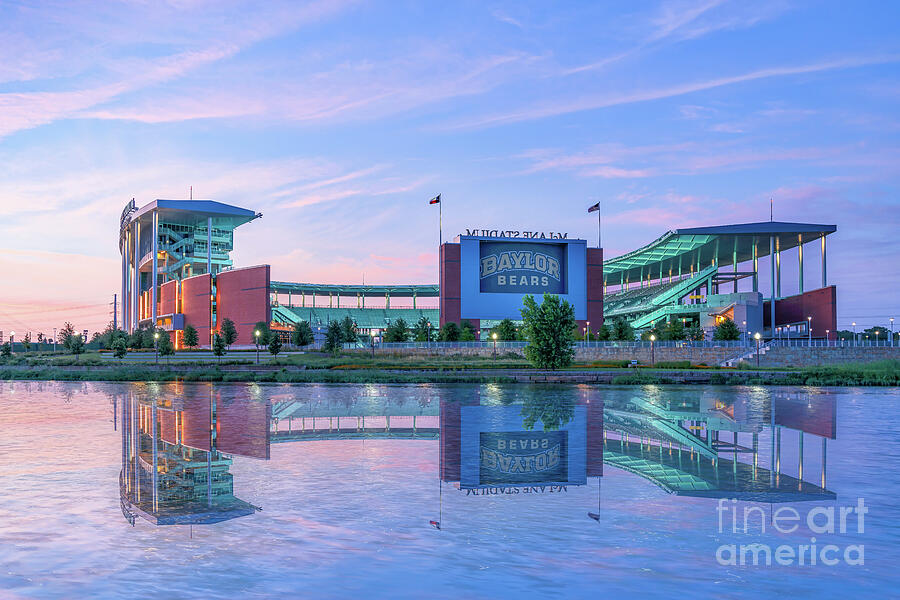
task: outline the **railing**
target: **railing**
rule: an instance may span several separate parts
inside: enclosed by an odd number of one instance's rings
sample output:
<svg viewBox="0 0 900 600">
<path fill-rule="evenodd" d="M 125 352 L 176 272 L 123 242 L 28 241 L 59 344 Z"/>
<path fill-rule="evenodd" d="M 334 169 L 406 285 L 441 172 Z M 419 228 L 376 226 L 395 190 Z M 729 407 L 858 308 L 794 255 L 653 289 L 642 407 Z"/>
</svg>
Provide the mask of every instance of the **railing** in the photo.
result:
<svg viewBox="0 0 900 600">
<path fill-rule="evenodd" d="M 722 347 L 731 348 L 749 347 L 754 344 L 747 341 L 736 340 L 734 341 L 584 341 L 575 341 L 575 348 L 651 348 L 679 348 L 683 347 L 704 348 Z M 482 340 L 480 341 L 439 342 L 386 342 L 376 346 L 383 349 L 394 349 L 463 348 L 485 348 L 492 349 L 495 343 L 491 340 Z M 527 341 L 496 341 L 496 349 L 516 349 L 523 348 L 527 345 Z"/>
</svg>

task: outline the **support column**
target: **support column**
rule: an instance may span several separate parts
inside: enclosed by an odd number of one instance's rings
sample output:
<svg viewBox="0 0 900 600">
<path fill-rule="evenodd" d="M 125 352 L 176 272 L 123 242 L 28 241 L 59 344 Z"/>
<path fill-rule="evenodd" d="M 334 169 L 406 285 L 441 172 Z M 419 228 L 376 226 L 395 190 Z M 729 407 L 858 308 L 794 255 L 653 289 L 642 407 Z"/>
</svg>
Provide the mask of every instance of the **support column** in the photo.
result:
<svg viewBox="0 0 900 600">
<path fill-rule="evenodd" d="M 385 295 L 385 306 L 388 310 L 390 307 L 390 295 L 391 294 L 387 293 Z"/>
<path fill-rule="evenodd" d="M 132 288 L 132 320 L 134 329 L 138 328 L 140 320 L 140 272 L 139 268 L 140 262 L 140 221 L 135 221 L 134 246 L 134 258 Z"/>
<path fill-rule="evenodd" d="M 288 308 L 291 308 L 292 298 L 292 294 L 290 290 L 288 293 Z"/>
<path fill-rule="evenodd" d="M 645 267 L 641 266 L 640 273 L 640 289 L 644 289 L 644 278 L 643 280 L 644 274 L 644 268 Z"/>
<path fill-rule="evenodd" d="M 822 287 L 827 287 L 826 264 L 826 236 L 823 232 L 821 240 L 821 265 Z"/>
<path fill-rule="evenodd" d="M 332 292 L 329 292 L 329 308 L 333 308 L 333 296 Z"/>
<path fill-rule="evenodd" d="M 737 260 L 738 252 L 738 239 L 736 236 L 734 240 L 733 257 L 733 269 L 734 273 L 738 273 L 738 258 Z M 738 282 L 736 274 L 733 284 L 733 293 L 738 293 Z"/>
<path fill-rule="evenodd" d="M 212 240 L 212 220 L 209 216 L 207 223 L 207 273 L 212 274 L 211 252 Z"/>
<path fill-rule="evenodd" d="M 151 311 L 152 325 L 155 329 L 157 325 L 157 318 L 158 314 L 157 305 L 158 264 L 158 234 L 159 222 L 158 210 L 154 210 L 152 214 L 152 225 L 151 232 L 153 237 L 151 247 L 153 255 L 152 257 L 151 294 Z"/>
<path fill-rule="evenodd" d="M 803 295 L 804 289 L 804 284 L 803 261 L 803 238 L 802 234 L 798 234 L 798 252 L 799 268 L 798 273 L 799 289 L 799 293 Z"/>
<path fill-rule="evenodd" d="M 758 237 L 754 237 L 752 255 L 753 253 L 753 274 L 752 285 L 753 285 L 752 292 L 758 292 Z"/>
<path fill-rule="evenodd" d="M 771 273 L 770 316 L 770 324 L 771 328 L 770 335 L 774 340 L 775 326 L 775 301 L 776 297 L 775 278 L 775 264 L 774 237 L 770 235 L 770 252 L 769 250 Z"/>
<path fill-rule="evenodd" d="M 121 318 L 120 322 L 124 331 L 129 331 L 129 326 L 127 320 L 127 271 L 128 243 L 127 234 L 122 240 L 122 245 L 121 252 L 122 256 L 121 275 L 121 294 L 120 298 L 121 306 Z"/>
<path fill-rule="evenodd" d="M 776 237 L 775 240 L 775 252 L 776 274 L 776 297 L 780 298 L 782 297 L 781 282 L 780 238 Z"/>
<path fill-rule="evenodd" d="M 416 309 L 416 294 L 414 291 L 412 298 L 412 308 L 415 309 Z"/>
</svg>

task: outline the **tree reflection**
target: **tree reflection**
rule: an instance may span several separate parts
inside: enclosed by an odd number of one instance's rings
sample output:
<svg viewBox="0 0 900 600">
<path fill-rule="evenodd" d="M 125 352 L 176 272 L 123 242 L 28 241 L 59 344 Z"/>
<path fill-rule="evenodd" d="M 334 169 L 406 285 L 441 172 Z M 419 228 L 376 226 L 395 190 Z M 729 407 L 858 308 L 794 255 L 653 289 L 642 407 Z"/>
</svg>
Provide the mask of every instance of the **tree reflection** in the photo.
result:
<svg viewBox="0 0 900 600">
<path fill-rule="evenodd" d="M 523 417 L 523 426 L 529 430 L 533 430 L 537 421 L 542 421 L 544 431 L 558 430 L 574 419 L 574 401 L 570 398 L 561 397 L 554 394 L 540 394 L 530 393 L 525 395 L 521 413 Z"/>
</svg>

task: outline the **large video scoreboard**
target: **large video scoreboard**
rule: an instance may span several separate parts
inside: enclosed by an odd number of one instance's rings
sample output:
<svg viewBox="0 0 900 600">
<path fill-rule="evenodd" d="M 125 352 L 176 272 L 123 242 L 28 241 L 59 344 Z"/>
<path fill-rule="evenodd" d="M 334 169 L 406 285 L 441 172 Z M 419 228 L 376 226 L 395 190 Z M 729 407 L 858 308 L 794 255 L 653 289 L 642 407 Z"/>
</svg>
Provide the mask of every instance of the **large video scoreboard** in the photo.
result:
<svg viewBox="0 0 900 600">
<path fill-rule="evenodd" d="M 523 297 L 530 293 L 539 301 L 544 294 L 558 295 L 574 306 L 576 320 L 586 319 L 586 240 L 533 239 L 460 236 L 460 316 L 465 319 L 520 319 Z"/>
</svg>

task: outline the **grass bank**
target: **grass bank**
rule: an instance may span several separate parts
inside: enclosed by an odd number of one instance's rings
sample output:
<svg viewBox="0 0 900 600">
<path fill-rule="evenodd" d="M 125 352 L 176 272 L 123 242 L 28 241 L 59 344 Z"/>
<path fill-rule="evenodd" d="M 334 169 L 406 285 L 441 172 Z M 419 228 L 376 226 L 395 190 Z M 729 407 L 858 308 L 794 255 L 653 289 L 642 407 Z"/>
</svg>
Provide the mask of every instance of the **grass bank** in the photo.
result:
<svg viewBox="0 0 900 600">
<path fill-rule="evenodd" d="M 119 382 L 151 381 L 242 382 L 316 383 L 515 383 L 513 378 L 501 376 L 488 376 L 459 373 L 399 373 L 376 370 L 356 370 L 352 371 L 323 369 L 266 371 L 223 371 L 217 368 L 189 369 L 152 369 L 135 366 L 121 366 L 77 371 L 54 367 L 35 367 L 28 369 L 13 369 L 0 367 L 0 380 L 110 381 Z"/>
</svg>

